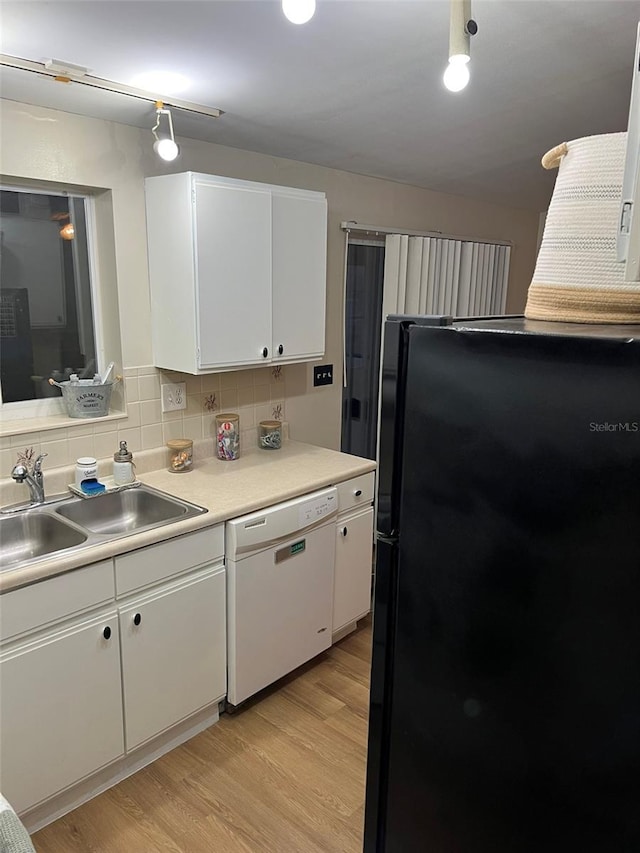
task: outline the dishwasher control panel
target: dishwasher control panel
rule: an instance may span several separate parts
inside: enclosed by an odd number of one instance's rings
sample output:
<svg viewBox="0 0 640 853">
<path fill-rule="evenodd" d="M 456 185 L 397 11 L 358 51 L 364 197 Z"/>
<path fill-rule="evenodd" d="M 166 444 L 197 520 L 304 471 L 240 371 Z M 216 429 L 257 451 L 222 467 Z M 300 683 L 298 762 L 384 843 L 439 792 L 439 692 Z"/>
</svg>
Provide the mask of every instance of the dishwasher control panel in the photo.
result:
<svg viewBox="0 0 640 853">
<path fill-rule="evenodd" d="M 320 519 L 333 514 L 337 511 L 337 494 L 336 490 L 331 490 L 306 501 L 301 506 L 299 512 L 299 527 L 304 528 Z"/>
<path fill-rule="evenodd" d="M 302 540 L 308 531 L 326 523 L 338 513 L 338 496 L 336 487 L 328 488 L 287 501 L 230 521 L 226 525 L 226 560 L 241 559 L 256 551 L 283 545 L 289 540 Z"/>
</svg>

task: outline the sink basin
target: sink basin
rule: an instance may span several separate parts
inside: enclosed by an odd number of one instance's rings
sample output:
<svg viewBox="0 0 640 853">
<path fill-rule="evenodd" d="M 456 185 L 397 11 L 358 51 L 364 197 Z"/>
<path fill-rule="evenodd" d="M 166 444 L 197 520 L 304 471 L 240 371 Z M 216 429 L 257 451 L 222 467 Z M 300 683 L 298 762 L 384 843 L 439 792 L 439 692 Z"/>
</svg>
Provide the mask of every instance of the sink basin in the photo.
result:
<svg viewBox="0 0 640 853">
<path fill-rule="evenodd" d="M 87 536 L 64 522 L 50 515 L 33 512 L 23 513 L 0 518 L 0 541 L 2 546 L 0 552 L 0 570 L 5 570 L 27 561 L 36 559 L 58 551 L 79 545 L 86 541 Z"/>
<path fill-rule="evenodd" d="M 89 498 L 56 496 L 43 504 L 11 507 L 0 512 L 0 571 L 17 568 L 67 549 L 85 549 L 136 533 L 156 528 L 205 513 L 207 509 L 158 491 L 142 483 L 136 488 L 103 494 Z"/>
<path fill-rule="evenodd" d="M 120 535 L 182 519 L 202 511 L 202 509 L 170 498 L 142 488 L 138 488 L 101 495 L 90 499 L 65 504 L 56 508 L 56 513 L 95 534 L 108 535 Z"/>
</svg>

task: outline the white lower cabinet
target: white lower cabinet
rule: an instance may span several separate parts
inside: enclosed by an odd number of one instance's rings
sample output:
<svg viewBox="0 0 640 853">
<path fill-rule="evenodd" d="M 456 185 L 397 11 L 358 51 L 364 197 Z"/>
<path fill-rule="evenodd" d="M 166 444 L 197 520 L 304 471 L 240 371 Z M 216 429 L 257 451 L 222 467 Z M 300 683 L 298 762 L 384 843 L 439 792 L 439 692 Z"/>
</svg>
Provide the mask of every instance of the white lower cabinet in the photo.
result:
<svg viewBox="0 0 640 853">
<path fill-rule="evenodd" d="M 124 753 L 118 623 L 116 609 L 111 609 L 12 647 L 0 656 L 1 677 L 0 704 L 0 789 L 18 813 L 26 810 L 120 757 Z"/>
<path fill-rule="evenodd" d="M 370 612 L 371 602 L 372 558 L 373 550 L 373 508 L 370 507 L 356 513 L 339 516 L 336 528 L 336 547 L 334 587 L 333 634 Z"/>
<path fill-rule="evenodd" d="M 217 702 L 226 695 L 226 596 L 223 525 L 217 525 L 143 548 L 69 572 L 0 595 L 0 790 L 33 831 L 218 720 Z"/>
<path fill-rule="evenodd" d="M 226 692 L 225 570 L 221 567 L 199 571 L 180 582 L 168 585 L 136 599 L 119 608 L 119 615 L 122 649 L 122 667 L 126 747 L 129 751 L 205 706 L 223 698 Z"/>
</svg>

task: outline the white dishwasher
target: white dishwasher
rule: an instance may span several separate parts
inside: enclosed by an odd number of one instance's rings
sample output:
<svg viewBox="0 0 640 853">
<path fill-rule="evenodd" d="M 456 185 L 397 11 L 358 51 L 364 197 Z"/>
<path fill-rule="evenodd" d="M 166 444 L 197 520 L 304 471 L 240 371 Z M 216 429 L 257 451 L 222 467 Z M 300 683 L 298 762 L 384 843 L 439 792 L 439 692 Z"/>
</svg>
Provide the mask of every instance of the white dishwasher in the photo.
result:
<svg viewBox="0 0 640 853">
<path fill-rule="evenodd" d="M 335 558 L 335 518 L 338 508 L 337 489 L 327 488 L 226 523 L 228 666 L 228 703 L 236 705 L 331 646 L 334 566 Z"/>
</svg>

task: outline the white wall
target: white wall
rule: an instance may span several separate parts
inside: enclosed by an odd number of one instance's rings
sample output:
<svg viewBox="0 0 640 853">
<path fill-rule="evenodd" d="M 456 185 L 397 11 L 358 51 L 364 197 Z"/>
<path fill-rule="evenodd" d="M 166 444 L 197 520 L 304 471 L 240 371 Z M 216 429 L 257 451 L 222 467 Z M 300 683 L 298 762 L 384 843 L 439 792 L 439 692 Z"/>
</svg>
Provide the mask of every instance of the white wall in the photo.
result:
<svg viewBox="0 0 640 853">
<path fill-rule="evenodd" d="M 345 219 L 415 230 L 435 230 L 479 238 L 509 240 L 513 245 L 507 312 L 523 311 L 535 258 L 539 214 L 470 200 L 386 181 L 188 139 L 180 139 L 181 159 L 163 166 L 152 152 L 150 131 L 4 100 L 0 104 L 0 170 L 6 179 L 21 178 L 111 191 L 115 242 L 114 246 L 123 366 L 129 368 L 152 364 L 143 182 L 144 176 L 189 170 L 323 191 L 329 200 L 326 362 L 334 363 L 336 377 L 341 375 L 341 346 L 344 236 L 338 224 Z M 286 414 L 292 438 L 338 449 L 340 437 L 341 384 L 313 389 L 309 364 L 286 367 Z"/>
</svg>

